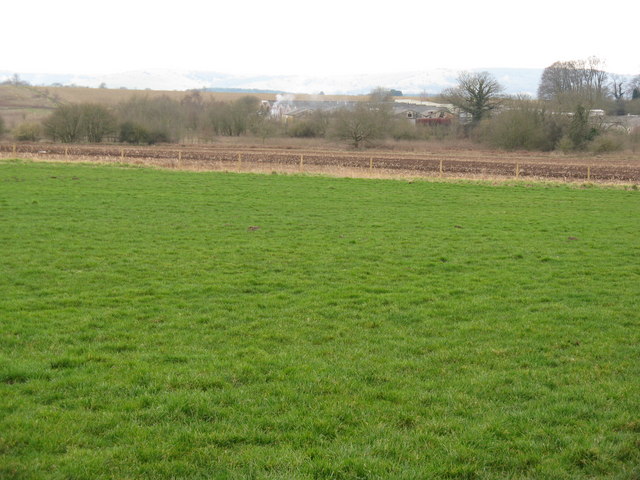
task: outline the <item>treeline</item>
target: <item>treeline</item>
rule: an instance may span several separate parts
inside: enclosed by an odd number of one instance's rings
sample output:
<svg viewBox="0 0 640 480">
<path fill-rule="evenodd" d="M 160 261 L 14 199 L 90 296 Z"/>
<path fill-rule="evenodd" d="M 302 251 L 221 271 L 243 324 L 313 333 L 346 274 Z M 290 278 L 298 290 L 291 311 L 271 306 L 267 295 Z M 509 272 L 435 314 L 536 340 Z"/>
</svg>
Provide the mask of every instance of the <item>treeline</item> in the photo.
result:
<svg viewBox="0 0 640 480">
<path fill-rule="evenodd" d="M 181 142 L 195 139 L 205 141 L 219 135 L 239 136 L 254 130 L 260 122 L 266 119 L 266 112 L 261 109 L 261 102 L 257 97 L 249 96 L 243 97 L 232 103 L 213 101 L 204 101 L 198 91 L 188 92 L 179 102 L 166 96 L 157 97 L 134 96 L 129 100 L 110 108 L 103 105 L 88 103 L 60 105 L 46 118 L 41 122 L 22 123 L 13 131 L 14 139 L 21 141 L 35 141 L 44 138 L 57 142 L 70 143 L 86 142 L 90 143 L 109 142 L 119 142 L 137 144 L 151 144 L 163 142 Z"/>
<path fill-rule="evenodd" d="M 257 97 L 247 96 L 230 103 L 202 100 L 198 92 L 190 92 L 180 101 L 164 97 L 135 97 L 112 108 L 96 104 L 72 104 L 59 106 L 52 114 L 39 123 L 32 122 L 20 124 L 11 132 L 6 132 L 0 116 L 0 133 L 11 133 L 16 141 L 37 141 L 43 139 L 65 143 L 98 143 L 103 142 L 137 144 L 209 142 L 220 136 L 253 136 L 265 140 L 272 137 L 319 138 L 343 141 L 356 148 L 375 145 L 386 139 L 401 141 L 435 141 L 468 139 L 497 148 L 550 151 L 557 149 L 565 151 L 590 149 L 596 152 L 613 151 L 631 147 L 635 149 L 640 142 L 639 129 L 628 132 L 622 128 L 611 128 L 602 116 L 594 116 L 592 110 L 580 103 L 573 105 L 571 111 L 560 111 L 548 100 L 490 95 L 486 98 L 465 97 L 459 92 L 449 92 L 441 99 L 455 104 L 462 116 L 442 124 L 418 125 L 394 114 L 393 102 L 373 100 L 333 111 L 316 110 L 298 118 L 285 121 L 271 116 L 268 108 Z M 640 98 L 628 102 L 640 105 Z M 472 81 L 465 88 L 474 89 Z"/>
<path fill-rule="evenodd" d="M 136 144 L 209 142 L 220 136 L 238 137 L 248 135 L 264 139 L 271 137 L 328 138 L 345 140 L 359 147 L 369 144 L 375 140 L 403 135 L 405 121 L 394 119 L 389 95 L 381 97 L 382 88 L 372 92 L 370 101 L 330 111 L 318 110 L 308 112 L 299 118 L 284 118 L 272 115 L 269 104 L 254 96 L 243 96 L 231 103 L 204 99 L 198 91 L 188 92 L 180 101 L 166 97 L 134 96 L 127 101 L 110 108 L 99 104 L 85 103 L 60 105 L 43 121 L 22 123 L 13 130 L 13 139 L 20 141 L 37 141 L 43 139 L 65 143 L 83 143 L 118 142 Z"/>
<path fill-rule="evenodd" d="M 495 147 L 507 150 L 533 150 L 544 151 L 561 150 L 565 152 L 591 150 L 597 153 L 602 153 L 621 150 L 631 145 L 632 139 L 624 129 L 609 128 L 603 121 L 603 117 L 593 116 L 592 111 L 579 104 L 571 113 L 559 113 L 549 109 L 544 102 L 527 99 L 512 99 L 501 113 L 484 119 L 470 133 L 472 138 Z"/>
<path fill-rule="evenodd" d="M 538 100 L 527 97 L 509 97 L 502 95 L 503 88 L 496 79 L 487 73 L 461 73 L 458 79 L 458 85 L 443 92 L 443 97 L 458 108 L 469 121 L 465 127 L 465 133 L 478 141 L 506 149 L 579 151 L 588 149 L 600 153 L 630 148 L 637 150 L 640 144 L 640 128 L 622 115 L 640 115 L 640 75 L 629 80 L 603 71 L 603 64 L 596 56 L 585 60 L 555 62 L 543 71 L 538 90 Z"/>
</svg>

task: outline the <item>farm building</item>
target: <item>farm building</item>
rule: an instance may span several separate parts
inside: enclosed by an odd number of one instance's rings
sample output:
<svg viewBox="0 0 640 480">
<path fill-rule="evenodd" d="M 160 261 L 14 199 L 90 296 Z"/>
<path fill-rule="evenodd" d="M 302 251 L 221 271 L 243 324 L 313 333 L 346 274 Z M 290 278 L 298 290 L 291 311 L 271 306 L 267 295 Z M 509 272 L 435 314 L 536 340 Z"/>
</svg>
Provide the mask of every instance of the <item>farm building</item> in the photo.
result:
<svg viewBox="0 0 640 480">
<path fill-rule="evenodd" d="M 405 119 L 410 122 L 416 125 L 450 124 L 454 116 L 448 105 L 438 104 L 431 102 L 418 102 L 411 104 L 403 100 L 400 105 L 394 105 L 393 110 L 394 116 Z"/>
<path fill-rule="evenodd" d="M 456 115 L 453 105 L 405 99 L 401 99 L 390 104 L 394 117 L 405 119 L 411 123 L 424 125 L 433 124 L 449 124 Z M 305 117 L 317 111 L 330 112 L 344 108 L 353 108 L 360 102 L 335 101 L 280 99 L 275 101 L 263 101 L 263 105 L 267 103 L 270 116 L 285 121 Z"/>
<path fill-rule="evenodd" d="M 309 115 L 316 111 L 330 112 L 342 108 L 348 108 L 356 104 L 356 102 L 334 101 L 309 101 L 287 100 L 285 101 L 279 100 L 274 102 L 270 102 L 270 113 L 271 117 L 286 121 L 290 119 L 299 118 Z"/>
</svg>

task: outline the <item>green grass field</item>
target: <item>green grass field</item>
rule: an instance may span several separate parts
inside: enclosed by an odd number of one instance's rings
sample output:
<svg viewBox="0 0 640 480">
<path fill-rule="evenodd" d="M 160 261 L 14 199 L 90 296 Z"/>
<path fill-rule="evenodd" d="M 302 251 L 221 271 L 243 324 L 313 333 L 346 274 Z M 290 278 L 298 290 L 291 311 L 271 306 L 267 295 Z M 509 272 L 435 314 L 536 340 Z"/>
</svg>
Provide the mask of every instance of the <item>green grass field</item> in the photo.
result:
<svg viewBox="0 0 640 480">
<path fill-rule="evenodd" d="M 2 161 L 0 169 L 0 479 L 377 479 L 639 479 L 640 473 L 640 192 L 620 189 L 514 184 L 440 183 L 166 171 L 137 168 Z"/>
</svg>

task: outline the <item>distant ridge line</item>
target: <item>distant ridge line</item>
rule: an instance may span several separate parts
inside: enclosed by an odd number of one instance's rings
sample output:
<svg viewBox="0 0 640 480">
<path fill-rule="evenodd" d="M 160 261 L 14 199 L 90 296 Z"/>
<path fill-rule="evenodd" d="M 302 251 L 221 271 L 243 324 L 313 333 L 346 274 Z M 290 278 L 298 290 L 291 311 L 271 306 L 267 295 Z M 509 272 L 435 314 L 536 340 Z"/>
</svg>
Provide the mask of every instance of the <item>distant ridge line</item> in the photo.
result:
<svg viewBox="0 0 640 480">
<path fill-rule="evenodd" d="M 289 92 L 279 90 L 265 89 L 243 88 L 219 87 L 206 87 L 208 88 L 196 89 L 198 90 L 207 92 L 232 93 L 237 93 L 270 94 L 285 94 Z"/>
</svg>

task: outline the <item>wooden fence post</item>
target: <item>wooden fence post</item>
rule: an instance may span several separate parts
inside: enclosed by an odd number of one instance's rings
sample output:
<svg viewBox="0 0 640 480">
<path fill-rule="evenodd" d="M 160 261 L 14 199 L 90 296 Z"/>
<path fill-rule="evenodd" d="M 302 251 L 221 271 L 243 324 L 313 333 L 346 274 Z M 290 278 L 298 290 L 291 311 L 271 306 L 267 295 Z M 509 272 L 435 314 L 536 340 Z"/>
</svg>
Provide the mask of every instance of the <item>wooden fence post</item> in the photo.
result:
<svg viewBox="0 0 640 480">
<path fill-rule="evenodd" d="M 13 156 L 17 155 L 16 154 L 16 145 L 14 142 L 13 147 Z"/>
<path fill-rule="evenodd" d="M 69 147 L 65 146 L 65 159 L 69 158 L 68 157 L 68 148 Z"/>
<path fill-rule="evenodd" d="M 590 171 L 590 166 L 588 166 L 587 169 L 587 180 L 590 181 L 591 174 Z"/>
<path fill-rule="evenodd" d="M 125 149 L 121 148 L 121 152 L 120 159 L 121 162 L 124 162 L 124 150 Z"/>
<path fill-rule="evenodd" d="M 439 174 L 441 178 L 443 175 L 443 159 L 440 159 L 439 168 Z"/>
<path fill-rule="evenodd" d="M 520 174 L 519 168 L 519 164 L 517 161 L 516 166 L 516 173 L 515 178 L 518 179 L 519 177 L 519 172 Z"/>
<path fill-rule="evenodd" d="M 300 156 L 300 167 L 302 170 L 304 163 L 304 156 L 302 153 Z"/>
<path fill-rule="evenodd" d="M 238 168 L 240 168 L 242 163 L 242 154 L 240 153 L 238 153 Z"/>
<path fill-rule="evenodd" d="M 373 168 L 373 157 L 370 157 L 370 163 L 369 167 L 371 171 Z"/>
</svg>

